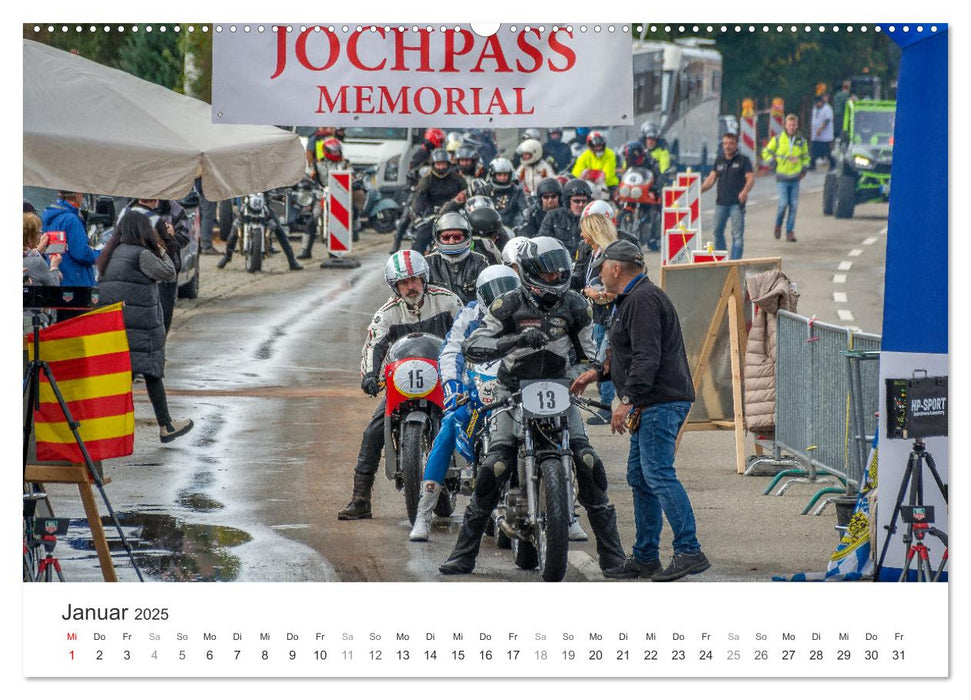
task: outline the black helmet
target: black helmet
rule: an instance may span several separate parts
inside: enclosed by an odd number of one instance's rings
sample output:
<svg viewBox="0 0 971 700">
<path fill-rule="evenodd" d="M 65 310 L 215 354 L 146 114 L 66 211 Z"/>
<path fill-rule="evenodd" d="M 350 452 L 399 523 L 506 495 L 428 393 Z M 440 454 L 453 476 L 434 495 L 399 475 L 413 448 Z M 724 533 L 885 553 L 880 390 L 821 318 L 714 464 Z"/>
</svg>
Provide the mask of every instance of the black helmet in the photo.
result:
<svg viewBox="0 0 971 700">
<path fill-rule="evenodd" d="M 558 180 L 552 176 L 541 180 L 537 185 L 535 191 L 536 196 L 540 198 L 545 194 L 556 194 L 558 198 L 562 195 L 562 188 Z"/>
<path fill-rule="evenodd" d="M 471 248 L 471 227 L 468 220 L 464 215 L 458 212 L 449 212 L 437 217 L 434 226 L 434 233 L 437 250 L 446 256 L 460 256 Z M 440 236 L 444 231 L 460 231 L 464 234 L 461 242 L 442 242 Z"/>
<path fill-rule="evenodd" d="M 435 163 L 444 162 L 447 166 L 450 165 L 450 157 L 447 151 L 443 148 L 437 148 L 432 151 L 430 156 L 431 166 L 431 172 L 437 177 L 442 178 L 446 177 L 449 171 L 448 167 L 440 169 L 436 168 Z"/>
<path fill-rule="evenodd" d="M 471 227 L 473 235 L 477 235 L 481 237 L 490 237 L 502 230 L 502 221 L 500 213 L 494 209 L 486 207 L 481 207 L 473 210 L 467 214 L 469 223 Z"/>
<path fill-rule="evenodd" d="M 565 201 L 574 196 L 581 196 L 592 197 L 592 190 L 589 184 L 584 180 L 574 178 L 566 182 L 562 188 L 562 195 Z"/>
<path fill-rule="evenodd" d="M 513 179 L 513 174 L 514 170 L 511 162 L 505 158 L 499 157 L 494 159 L 490 162 L 488 175 L 490 181 L 494 188 L 499 189 L 507 189 L 512 185 Z M 508 181 L 504 183 L 497 182 L 495 176 L 500 173 L 508 173 L 509 177 Z"/>
<path fill-rule="evenodd" d="M 569 253 L 563 244 L 555 238 L 544 236 L 528 239 L 520 249 L 518 263 L 523 284 L 532 296 L 539 302 L 547 306 L 555 304 L 570 288 L 572 266 Z"/>
</svg>

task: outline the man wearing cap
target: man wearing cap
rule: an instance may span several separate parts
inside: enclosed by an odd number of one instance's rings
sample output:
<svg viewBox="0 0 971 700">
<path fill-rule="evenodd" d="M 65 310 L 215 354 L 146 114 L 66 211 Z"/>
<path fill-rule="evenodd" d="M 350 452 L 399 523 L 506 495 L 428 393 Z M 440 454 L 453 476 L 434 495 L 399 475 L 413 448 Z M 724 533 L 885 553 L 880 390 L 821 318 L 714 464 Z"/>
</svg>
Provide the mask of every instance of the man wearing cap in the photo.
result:
<svg viewBox="0 0 971 700">
<path fill-rule="evenodd" d="M 615 315 L 609 338 L 610 348 L 609 369 L 601 371 L 599 379 L 607 375 L 614 383 L 620 401 L 611 418 L 612 433 L 631 432 L 627 479 L 633 491 L 636 537 L 632 555 L 620 566 L 604 571 L 605 576 L 620 578 L 633 574 L 656 581 L 669 581 L 705 571 L 710 565 L 697 540 L 694 516 L 686 491 L 678 479 L 674 467 L 676 440 L 695 396 L 678 316 L 669 297 L 646 277 L 642 251 L 630 241 L 619 240 L 607 246 L 592 262 L 608 292 L 617 294 Z M 664 569 L 658 554 L 663 515 L 667 517 L 673 533 L 674 556 L 670 565 Z M 590 370 L 579 376 L 570 389 L 577 395 L 599 377 L 595 370 Z"/>
</svg>

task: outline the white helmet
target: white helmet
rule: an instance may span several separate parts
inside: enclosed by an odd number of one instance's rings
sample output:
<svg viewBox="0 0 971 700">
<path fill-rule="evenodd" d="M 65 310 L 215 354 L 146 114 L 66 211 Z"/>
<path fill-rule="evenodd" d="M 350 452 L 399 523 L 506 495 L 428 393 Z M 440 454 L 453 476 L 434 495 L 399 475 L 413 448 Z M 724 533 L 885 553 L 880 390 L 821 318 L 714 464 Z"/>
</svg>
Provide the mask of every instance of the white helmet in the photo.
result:
<svg viewBox="0 0 971 700">
<path fill-rule="evenodd" d="M 426 260 L 422 255 L 412 250 L 403 250 L 392 254 L 386 264 L 384 273 L 386 282 L 396 295 L 400 296 L 396 282 L 413 277 L 421 277 L 427 286 L 429 274 L 429 268 Z"/>
<path fill-rule="evenodd" d="M 539 140 L 531 138 L 520 143 L 516 150 L 519 155 L 522 163 L 533 164 L 540 161 L 543 153 L 543 147 Z"/>
<path fill-rule="evenodd" d="M 501 259 L 504 265 L 511 267 L 518 266 L 519 260 L 519 252 L 530 239 L 524 236 L 515 236 L 508 241 L 504 246 L 501 252 Z"/>
<path fill-rule="evenodd" d="M 494 300 L 503 294 L 518 288 L 520 284 L 519 276 L 510 268 L 505 265 L 490 265 L 479 274 L 476 280 L 476 295 L 479 303 L 486 307 L 490 306 Z"/>
<path fill-rule="evenodd" d="M 613 208 L 607 201 L 596 199 L 587 204 L 582 211 L 580 217 L 581 221 L 591 215 L 601 215 L 613 223 L 615 218 L 615 213 Z"/>
<path fill-rule="evenodd" d="M 540 129 L 536 128 L 526 128 L 521 137 L 521 141 L 530 140 L 530 139 L 541 140 L 542 138 L 542 133 Z"/>
</svg>

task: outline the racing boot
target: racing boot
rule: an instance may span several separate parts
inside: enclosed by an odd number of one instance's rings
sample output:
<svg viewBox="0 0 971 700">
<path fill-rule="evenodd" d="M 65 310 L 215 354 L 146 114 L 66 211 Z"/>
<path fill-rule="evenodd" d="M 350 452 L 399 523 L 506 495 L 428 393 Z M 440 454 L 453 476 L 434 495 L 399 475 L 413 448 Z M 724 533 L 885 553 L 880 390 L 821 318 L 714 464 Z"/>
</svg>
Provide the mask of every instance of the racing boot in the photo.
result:
<svg viewBox="0 0 971 700">
<path fill-rule="evenodd" d="M 352 499 L 348 505 L 338 513 L 338 520 L 347 520 L 368 519 L 372 518 L 371 509 L 371 491 L 375 478 L 374 474 L 363 474 L 355 471 Z"/>
<path fill-rule="evenodd" d="M 623 565 L 627 556 L 622 547 L 617 526 L 617 520 L 614 505 L 599 505 L 597 506 L 586 506 L 587 515 L 595 537 L 600 567 L 603 570 Z"/>
<path fill-rule="evenodd" d="M 217 268 L 221 269 L 225 267 L 231 260 L 233 256 L 233 246 L 227 244 L 224 255 L 217 263 Z"/>
<path fill-rule="evenodd" d="M 492 507 L 485 508 L 478 503 L 474 497 L 466 508 L 458 540 L 453 551 L 449 557 L 439 568 L 440 573 L 444 575 L 471 574 L 474 569 L 477 556 L 485 527 L 492 511 Z"/>
<path fill-rule="evenodd" d="M 422 493 L 417 508 L 416 520 L 409 536 L 409 541 L 423 542 L 428 540 L 430 527 L 433 517 L 433 510 L 438 500 L 443 485 L 431 480 L 422 482 Z"/>
<path fill-rule="evenodd" d="M 305 232 L 302 236 L 302 240 L 303 250 L 295 257 L 299 260 L 304 260 L 311 259 L 312 255 L 312 248 L 314 244 L 316 236 Z"/>
</svg>

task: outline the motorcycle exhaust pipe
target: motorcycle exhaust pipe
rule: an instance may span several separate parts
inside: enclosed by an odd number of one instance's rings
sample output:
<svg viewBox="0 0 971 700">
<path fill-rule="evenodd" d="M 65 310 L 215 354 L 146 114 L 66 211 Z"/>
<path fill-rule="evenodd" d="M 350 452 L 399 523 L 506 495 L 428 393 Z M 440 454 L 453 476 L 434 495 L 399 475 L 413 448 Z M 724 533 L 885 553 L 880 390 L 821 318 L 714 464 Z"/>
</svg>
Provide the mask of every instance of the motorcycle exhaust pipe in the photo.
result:
<svg viewBox="0 0 971 700">
<path fill-rule="evenodd" d="M 516 529 L 515 530 L 503 514 L 497 517 L 494 525 L 498 528 L 511 539 L 520 539 L 520 536 Z"/>
</svg>

